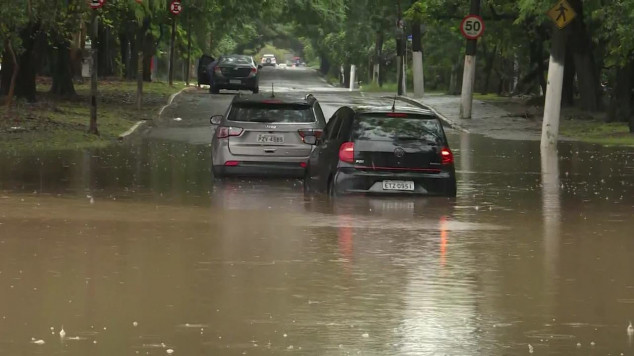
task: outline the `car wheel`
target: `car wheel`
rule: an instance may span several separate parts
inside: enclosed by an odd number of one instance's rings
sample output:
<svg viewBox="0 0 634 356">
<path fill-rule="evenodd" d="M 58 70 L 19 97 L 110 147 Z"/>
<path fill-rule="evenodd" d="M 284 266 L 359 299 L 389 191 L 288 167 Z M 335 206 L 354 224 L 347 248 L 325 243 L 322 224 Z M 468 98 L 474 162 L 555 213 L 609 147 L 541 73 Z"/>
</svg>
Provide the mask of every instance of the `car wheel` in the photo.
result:
<svg viewBox="0 0 634 356">
<path fill-rule="evenodd" d="M 219 88 L 212 86 L 210 86 L 210 93 L 213 94 L 219 94 Z"/>
<path fill-rule="evenodd" d="M 220 172 L 219 168 L 216 167 L 218 166 L 212 165 L 212 173 L 214 178 L 216 179 L 220 179 L 224 177 L 224 175 Z"/>
<path fill-rule="evenodd" d="M 258 94 L 259 92 L 259 87 L 256 87 L 252 90 L 253 94 Z"/>
<path fill-rule="evenodd" d="M 338 194 L 337 194 L 335 181 L 334 176 L 330 178 L 328 185 L 327 192 L 329 197 L 332 198 L 336 198 Z"/>
</svg>

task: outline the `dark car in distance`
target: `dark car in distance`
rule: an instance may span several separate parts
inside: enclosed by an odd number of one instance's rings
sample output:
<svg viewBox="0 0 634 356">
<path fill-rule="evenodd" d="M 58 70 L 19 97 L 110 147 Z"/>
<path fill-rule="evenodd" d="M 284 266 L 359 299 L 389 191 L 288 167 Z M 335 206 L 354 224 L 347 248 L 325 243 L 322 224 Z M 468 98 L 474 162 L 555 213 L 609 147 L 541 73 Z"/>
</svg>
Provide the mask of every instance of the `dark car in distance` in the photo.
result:
<svg viewBox="0 0 634 356">
<path fill-rule="evenodd" d="M 329 121 L 321 137 L 316 140 L 316 147 L 310 156 L 304 181 L 305 194 L 326 193 L 332 196 L 352 193 L 373 194 L 405 194 L 438 195 L 452 197 L 456 196 L 456 180 L 453 154 L 449 147 L 442 123 L 435 113 L 430 110 L 411 108 L 397 110 L 393 107 L 353 108 L 344 106 L 337 111 Z"/>
<path fill-rule="evenodd" d="M 247 55 L 230 55 L 223 56 L 219 59 L 217 64 L 214 69 L 210 92 L 217 95 L 221 89 L 236 90 L 249 90 L 255 93 L 259 93 L 259 70 L 262 67 L 257 65 L 252 57 Z"/>
</svg>

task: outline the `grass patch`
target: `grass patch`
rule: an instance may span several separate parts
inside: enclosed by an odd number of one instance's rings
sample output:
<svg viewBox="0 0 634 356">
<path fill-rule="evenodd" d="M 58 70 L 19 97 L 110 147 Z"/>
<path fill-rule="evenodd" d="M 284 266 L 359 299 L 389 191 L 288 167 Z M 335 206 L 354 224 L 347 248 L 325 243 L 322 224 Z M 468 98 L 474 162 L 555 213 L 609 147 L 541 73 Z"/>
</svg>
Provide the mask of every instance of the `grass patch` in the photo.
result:
<svg viewBox="0 0 634 356">
<path fill-rule="evenodd" d="M 50 80 L 38 79 L 38 100 L 35 104 L 18 100 L 9 113 L 5 106 L 0 107 L 0 152 L 32 150 L 69 149 L 104 147 L 115 142 L 120 134 L 126 131 L 138 120 L 149 120 L 155 118 L 158 111 L 167 101 L 170 95 L 184 88 L 184 83 L 176 83 L 171 87 L 165 83 L 144 83 L 143 109 L 139 112 L 136 108 L 136 81 L 100 80 L 98 87 L 98 106 L 97 123 L 100 136 L 86 134 L 90 118 L 90 82 L 75 84 L 76 96 L 71 98 L 58 98 L 47 93 L 50 88 Z"/>
<path fill-rule="evenodd" d="M 586 142 L 599 144 L 607 146 L 630 146 L 634 147 L 634 134 L 630 133 L 627 123 L 617 122 L 619 123 L 607 123 L 597 120 L 562 120 L 560 123 L 560 133 L 565 136 L 580 140 Z"/>
</svg>

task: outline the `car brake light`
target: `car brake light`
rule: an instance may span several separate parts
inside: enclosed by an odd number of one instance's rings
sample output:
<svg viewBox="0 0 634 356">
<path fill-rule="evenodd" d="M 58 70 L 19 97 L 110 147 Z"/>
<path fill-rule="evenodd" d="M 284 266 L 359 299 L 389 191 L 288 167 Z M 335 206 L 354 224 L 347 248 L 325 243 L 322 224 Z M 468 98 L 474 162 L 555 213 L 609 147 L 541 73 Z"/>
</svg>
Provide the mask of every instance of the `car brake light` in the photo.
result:
<svg viewBox="0 0 634 356">
<path fill-rule="evenodd" d="M 305 162 L 301 162 L 300 165 L 301 168 L 305 168 L 307 167 L 307 163 Z"/>
<path fill-rule="evenodd" d="M 307 136 L 316 136 L 314 137 L 319 138 L 322 136 L 323 130 L 319 129 L 299 129 L 298 132 L 302 139 L 306 137 Z"/>
<path fill-rule="evenodd" d="M 352 142 L 345 142 L 340 146 L 339 155 L 340 160 L 347 163 L 354 163 L 354 143 Z"/>
<path fill-rule="evenodd" d="M 403 113 L 387 113 L 387 116 L 390 117 L 407 117 L 407 114 Z"/>
<path fill-rule="evenodd" d="M 221 74 L 222 71 L 220 67 L 215 67 L 214 70 L 216 73 Z"/>
<path fill-rule="evenodd" d="M 273 99 L 266 99 L 268 100 L 263 100 L 262 103 L 269 104 L 281 104 L 282 102 L 281 100 Z"/>
<path fill-rule="evenodd" d="M 239 165 L 239 161 L 226 161 L 225 164 L 225 166 L 229 166 L 234 167 Z"/>
<path fill-rule="evenodd" d="M 242 134 L 243 130 L 242 128 L 234 127 L 228 127 L 222 126 L 217 128 L 217 138 L 221 139 L 226 138 L 233 136 L 239 136 Z"/>
<path fill-rule="evenodd" d="M 441 149 L 441 161 L 443 165 L 446 165 L 454 163 L 454 159 L 453 154 L 449 148 L 447 147 L 445 147 Z"/>
</svg>

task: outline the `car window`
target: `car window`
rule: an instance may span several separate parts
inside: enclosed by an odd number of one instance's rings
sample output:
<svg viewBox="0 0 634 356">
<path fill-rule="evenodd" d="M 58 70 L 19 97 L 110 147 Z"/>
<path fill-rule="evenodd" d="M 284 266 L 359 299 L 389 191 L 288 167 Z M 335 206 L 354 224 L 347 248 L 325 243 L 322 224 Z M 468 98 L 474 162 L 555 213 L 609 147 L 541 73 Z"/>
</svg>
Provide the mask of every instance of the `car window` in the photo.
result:
<svg viewBox="0 0 634 356">
<path fill-rule="evenodd" d="M 404 140 L 423 140 L 435 142 L 437 141 L 444 142 L 444 137 L 443 132 L 439 121 L 435 118 L 415 117 L 389 117 L 384 114 L 379 115 L 362 115 L 356 119 L 353 128 L 353 136 L 354 140 L 381 140 L 385 141 Z"/>
<path fill-rule="evenodd" d="M 252 62 L 249 57 L 243 56 L 237 56 L 235 57 L 225 57 L 221 59 L 220 63 L 225 64 L 252 64 Z"/>
<path fill-rule="evenodd" d="M 310 105 L 298 104 L 279 104 L 243 103 L 238 105 L 234 105 L 231 110 L 228 117 L 228 121 L 251 122 L 282 123 L 312 123 L 316 121 Z"/>
</svg>

